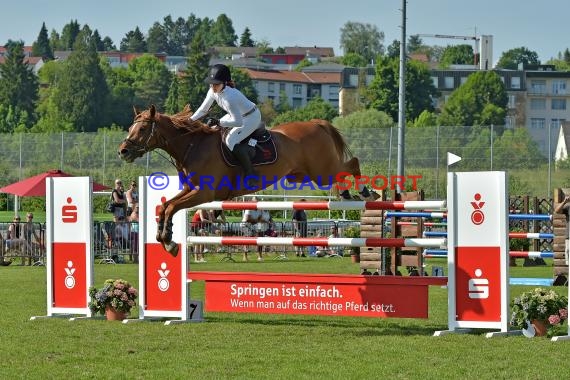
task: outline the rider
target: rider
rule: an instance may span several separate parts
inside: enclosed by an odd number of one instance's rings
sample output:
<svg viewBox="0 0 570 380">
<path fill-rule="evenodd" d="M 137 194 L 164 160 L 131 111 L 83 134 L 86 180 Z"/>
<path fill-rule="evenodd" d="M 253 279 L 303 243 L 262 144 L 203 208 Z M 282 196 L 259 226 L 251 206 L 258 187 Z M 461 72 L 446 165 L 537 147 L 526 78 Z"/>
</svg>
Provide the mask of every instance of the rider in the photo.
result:
<svg viewBox="0 0 570 380">
<path fill-rule="evenodd" d="M 206 119 L 206 123 L 214 129 L 218 126 L 226 128 L 231 128 L 225 139 L 225 143 L 237 158 L 245 172 L 247 186 L 251 188 L 255 186 L 255 182 L 256 174 L 253 168 L 248 152 L 249 148 L 247 144 L 239 144 L 260 126 L 261 118 L 261 114 L 255 104 L 248 99 L 245 95 L 235 88 L 235 84 L 232 80 L 230 70 L 226 65 L 220 64 L 216 64 L 210 68 L 209 74 L 205 81 L 210 87 L 202 104 L 190 118 L 192 121 L 196 121 L 207 114 L 214 101 L 224 110 L 227 114 L 220 119 L 210 117 Z"/>
</svg>

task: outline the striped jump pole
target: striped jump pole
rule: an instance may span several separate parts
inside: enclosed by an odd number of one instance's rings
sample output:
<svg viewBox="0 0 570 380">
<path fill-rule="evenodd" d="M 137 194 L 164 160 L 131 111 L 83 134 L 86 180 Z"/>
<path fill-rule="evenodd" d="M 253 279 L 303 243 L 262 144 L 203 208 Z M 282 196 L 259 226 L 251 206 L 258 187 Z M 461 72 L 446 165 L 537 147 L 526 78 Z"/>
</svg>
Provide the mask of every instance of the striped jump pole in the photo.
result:
<svg viewBox="0 0 570 380">
<path fill-rule="evenodd" d="M 554 256 L 553 252 L 549 251 L 510 251 L 509 254 L 510 257 L 519 258 L 553 258 Z M 426 258 L 443 258 L 447 257 L 447 250 L 439 249 L 427 249 L 423 251 L 423 256 Z"/>
<path fill-rule="evenodd" d="M 412 210 L 435 209 L 445 209 L 446 205 L 446 201 L 346 201 L 324 202 L 274 201 L 240 202 L 226 201 L 215 201 L 199 205 L 194 209 L 215 210 L 317 210 Z"/>
<path fill-rule="evenodd" d="M 552 215 L 540 214 L 509 214 L 509 219 L 514 220 L 534 220 L 551 221 L 552 219 Z"/>
<path fill-rule="evenodd" d="M 446 246 L 446 239 L 405 238 L 328 238 L 324 237 L 318 238 L 269 237 L 231 237 L 209 236 L 189 236 L 186 241 L 190 244 L 234 245 L 267 246 L 265 245 L 278 246 L 319 246 L 370 247 L 427 247 L 440 248 Z"/>
<path fill-rule="evenodd" d="M 428 227 L 443 227 L 447 226 L 447 222 L 423 222 L 423 226 Z M 419 223 L 415 222 L 398 221 L 396 225 L 407 226 L 414 226 L 419 225 L 417 224 Z M 387 224 L 390 225 L 390 220 L 387 220 Z"/>
<path fill-rule="evenodd" d="M 447 218 L 447 212 L 387 212 L 386 215 L 388 217 L 412 217 L 433 218 Z"/>
<path fill-rule="evenodd" d="M 554 239 L 554 234 L 550 233 L 536 233 L 514 232 L 509 232 L 508 236 L 512 239 L 512 238 L 531 239 Z M 447 237 L 447 231 L 423 231 L 423 237 Z"/>
</svg>

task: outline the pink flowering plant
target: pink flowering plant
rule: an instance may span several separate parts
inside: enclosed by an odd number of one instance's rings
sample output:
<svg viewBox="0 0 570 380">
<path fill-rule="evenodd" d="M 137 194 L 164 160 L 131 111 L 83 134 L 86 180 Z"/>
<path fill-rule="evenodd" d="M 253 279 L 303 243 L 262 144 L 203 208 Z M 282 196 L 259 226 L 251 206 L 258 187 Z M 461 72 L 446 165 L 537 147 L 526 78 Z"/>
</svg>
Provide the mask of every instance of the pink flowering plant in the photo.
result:
<svg viewBox="0 0 570 380">
<path fill-rule="evenodd" d="M 104 283 L 102 288 L 90 287 L 89 292 L 90 298 L 89 307 L 93 314 L 105 314 L 106 307 L 109 306 L 120 312 L 129 313 L 136 304 L 136 299 L 138 295 L 138 291 L 128 282 L 122 279 L 112 280 L 114 279 L 107 279 Z"/>
<path fill-rule="evenodd" d="M 559 335 L 562 326 L 568 318 L 568 301 L 567 297 L 561 296 L 553 290 L 549 290 L 542 288 L 537 288 L 523 293 L 511 302 L 512 311 L 510 324 L 515 328 L 520 329 L 527 328 L 529 323 L 535 320 L 540 320 L 546 324 L 549 336 Z"/>
</svg>

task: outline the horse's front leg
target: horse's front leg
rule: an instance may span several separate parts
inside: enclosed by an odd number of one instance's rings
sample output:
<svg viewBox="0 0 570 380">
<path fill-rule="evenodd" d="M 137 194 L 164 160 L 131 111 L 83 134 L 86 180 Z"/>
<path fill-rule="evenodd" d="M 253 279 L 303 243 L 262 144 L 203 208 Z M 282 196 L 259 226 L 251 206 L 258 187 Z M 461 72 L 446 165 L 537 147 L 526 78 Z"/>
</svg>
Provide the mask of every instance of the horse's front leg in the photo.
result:
<svg viewBox="0 0 570 380">
<path fill-rule="evenodd" d="M 209 192 L 201 191 L 197 187 L 191 191 L 183 191 L 174 198 L 168 201 L 168 204 L 165 204 L 164 209 L 164 217 L 163 228 L 161 232 L 161 242 L 165 250 L 170 253 L 175 257 L 177 256 L 179 248 L 176 242 L 172 241 L 173 227 L 172 217 L 179 211 L 214 199 L 208 197 Z"/>
</svg>

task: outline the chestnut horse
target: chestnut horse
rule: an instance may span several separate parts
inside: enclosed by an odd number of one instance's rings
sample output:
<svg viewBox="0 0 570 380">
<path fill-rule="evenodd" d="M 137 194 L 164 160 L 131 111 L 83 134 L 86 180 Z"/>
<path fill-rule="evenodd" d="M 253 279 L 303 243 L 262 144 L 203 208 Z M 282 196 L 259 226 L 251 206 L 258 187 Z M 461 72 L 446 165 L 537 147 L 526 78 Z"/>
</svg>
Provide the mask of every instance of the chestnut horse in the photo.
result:
<svg viewBox="0 0 570 380">
<path fill-rule="evenodd" d="M 121 159 L 130 162 L 159 147 L 170 155 L 180 175 L 193 184 L 192 190 L 188 183 L 184 183 L 182 191 L 162 205 L 159 216 L 157 239 L 167 251 L 176 256 L 178 252 L 178 245 L 172 241 L 172 216 L 180 210 L 193 207 L 206 202 L 231 199 L 238 196 L 259 191 L 261 187 L 252 189 L 241 186 L 219 186 L 222 179 L 236 183 L 236 176 L 242 176 L 242 167 L 229 167 L 223 160 L 220 149 L 221 135 L 219 130 L 211 128 L 199 121 L 192 122 L 188 119 L 192 114 L 188 106 L 181 112 L 171 116 L 157 112 L 153 104 L 148 110 L 138 112 L 135 108 L 135 117 L 126 138 L 119 146 L 118 153 Z M 330 185 L 346 175 L 361 176 L 358 158 L 351 155 L 343 138 L 337 129 L 324 119 L 287 123 L 269 129 L 277 150 L 277 159 L 274 163 L 256 166 L 256 171 L 260 178 L 280 178 L 287 176 L 288 182 L 306 182 L 308 178 L 322 186 Z M 215 179 L 210 188 L 199 188 L 199 180 L 203 175 Z M 377 195 L 368 191 L 364 186 L 360 186 L 360 194 L 363 199 L 373 200 Z M 351 198 L 346 189 L 341 196 Z M 265 183 L 266 188 L 273 183 Z"/>
</svg>

